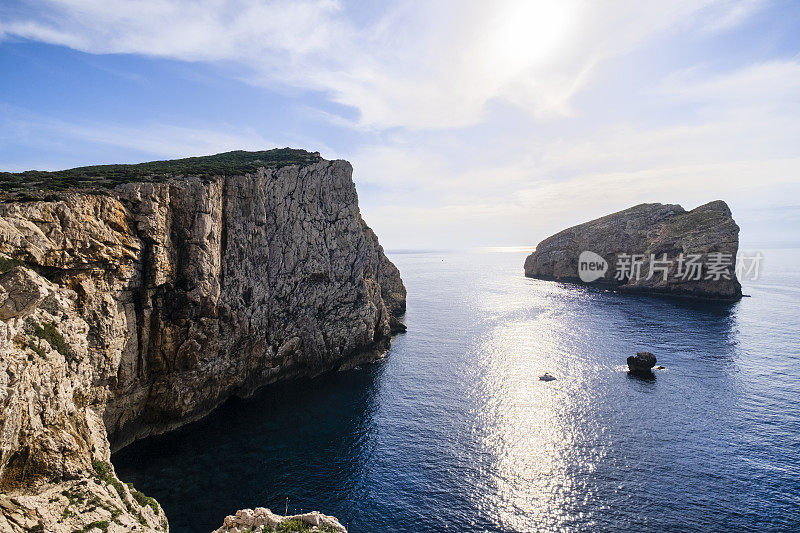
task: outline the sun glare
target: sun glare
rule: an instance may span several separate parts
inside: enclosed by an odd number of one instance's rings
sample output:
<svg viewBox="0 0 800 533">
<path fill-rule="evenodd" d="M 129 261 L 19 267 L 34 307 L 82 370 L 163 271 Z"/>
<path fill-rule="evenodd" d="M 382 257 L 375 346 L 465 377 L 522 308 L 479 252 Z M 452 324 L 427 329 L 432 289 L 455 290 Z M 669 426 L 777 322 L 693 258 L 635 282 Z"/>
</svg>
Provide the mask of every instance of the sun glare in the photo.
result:
<svg viewBox="0 0 800 533">
<path fill-rule="evenodd" d="M 533 67 L 555 60 L 559 45 L 565 41 L 569 28 L 570 16 L 573 10 L 570 2 L 536 1 L 527 1 L 523 0 L 507 7 L 499 13 L 490 26 L 491 34 L 487 48 L 488 59 L 497 70 L 499 75 L 513 76 Z"/>
</svg>

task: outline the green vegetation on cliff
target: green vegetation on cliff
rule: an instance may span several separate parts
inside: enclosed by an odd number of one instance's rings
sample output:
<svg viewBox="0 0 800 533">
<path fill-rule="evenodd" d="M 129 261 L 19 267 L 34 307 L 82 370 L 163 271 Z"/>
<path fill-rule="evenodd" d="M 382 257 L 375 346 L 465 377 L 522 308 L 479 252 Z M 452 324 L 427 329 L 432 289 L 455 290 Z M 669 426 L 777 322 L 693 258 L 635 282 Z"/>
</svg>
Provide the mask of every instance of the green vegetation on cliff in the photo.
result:
<svg viewBox="0 0 800 533">
<path fill-rule="evenodd" d="M 300 519 L 291 519 L 289 520 L 285 520 L 273 528 L 264 527 L 263 532 L 268 533 L 305 532 L 309 532 L 314 530 L 312 525 Z M 324 533 L 336 533 L 336 530 L 328 526 L 323 525 L 315 530 Z"/>
<path fill-rule="evenodd" d="M 17 191 L 47 191 L 97 187 L 110 188 L 122 183 L 146 181 L 162 181 L 170 178 L 184 176 L 198 176 L 205 177 L 229 175 L 240 175 L 254 172 L 261 167 L 277 168 L 292 165 L 303 165 L 315 163 L 321 159 L 319 154 L 296 149 L 284 148 L 257 152 L 235 151 L 208 156 L 130 164 L 97 165 L 50 172 L 32 170 L 18 173 L 0 172 L 0 191 L 12 192 Z"/>
<path fill-rule="evenodd" d="M 56 350 L 69 360 L 73 359 L 74 355 L 68 343 L 57 329 L 55 325 L 51 323 L 45 323 L 41 326 L 34 321 L 29 322 L 35 336 L 46 341 Z M 36 348 L 34 351 L 41 354 Z"/>
<path fill-rule="evenodd" d="M 0 274 L 4 273 L 10 270 L 14 267 L 23 264 L 23 262 L 19 260 L 1 255 L 0 256 Z"/>
</svg>

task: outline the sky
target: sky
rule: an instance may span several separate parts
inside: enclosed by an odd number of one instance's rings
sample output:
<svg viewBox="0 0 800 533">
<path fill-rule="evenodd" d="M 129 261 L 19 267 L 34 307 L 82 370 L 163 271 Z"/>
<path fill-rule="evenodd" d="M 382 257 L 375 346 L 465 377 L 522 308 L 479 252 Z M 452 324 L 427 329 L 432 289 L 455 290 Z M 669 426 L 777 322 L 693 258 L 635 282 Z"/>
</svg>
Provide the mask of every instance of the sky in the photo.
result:
<svg viewBox="0 0 800 533">
<path fill-rule="evenodd" d="M 719 198 L 728 202 L 740 227 L 743 248 L 800 245 L 800 2 L 744 0 L 587 1 L 561 0 L 351 2 L 332 0 L 1 0 L 0 11 L 0 170 L 55 170 L 93 164 L 134 162 L 287 146 L 321 152 L 325 158 L 351 161 L 363 216 L 387 249 L 449 249 L 479 246 L 530 246 L 566 227 L 643 202 L 678 203 L 688 209 Z"/>
</svg>

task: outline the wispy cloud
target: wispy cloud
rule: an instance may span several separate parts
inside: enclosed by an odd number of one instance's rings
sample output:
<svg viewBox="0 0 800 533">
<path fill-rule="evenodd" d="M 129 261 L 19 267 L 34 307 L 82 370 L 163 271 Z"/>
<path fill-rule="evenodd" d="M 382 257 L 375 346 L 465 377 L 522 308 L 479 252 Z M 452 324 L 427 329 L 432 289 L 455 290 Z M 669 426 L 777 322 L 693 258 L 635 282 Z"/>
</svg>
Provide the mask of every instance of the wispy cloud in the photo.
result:
<svg viewBox="0 0 800 533">
<path fill-rule="evenodd" d="M 689 207 L 717 198 L 726 199 L 747 218 L 799 193 L 800 156 L 795 146 L 800 132 L 800 63 L 790 54 L 715 62 L 711 42 L 749 23 L 768 3 L 751 0 L 587 1 L 510 0 L 482 2 L 408 0 L 369 9 L 333 0 L 269 1 L 249 0 L 35 0 L 13 9 L 0 6 L 0 38 L 48 42 L 95 54 L 133 54 L 215 65 L 219 76 L 233 76 L 251 85 L 310 94 L 297 109 L 305 121 L 303 131 L 287 131 L 287 137 L 308 139 L 307 147 L 352 160 L 366 218 L 390 246 L 497 244 L 531 243 L 564 226 L 642 201 L 677 202 Z M 293 143 L 263 135 L 258 127 L 232 124 L 157 123 L 117 125 L 29 117 L 15 121 L 5 134 L 36 132 L 35 142 L 58 142 L 59 137 L 96 145 L 125 147 L 162 158 Z M 354 140 L 336 152 L 317 140 L 312 125 L 324 122 L 335 131 L 347 131 Z M 628 105 L 640 112 L 622 113 Z"/>
<path fill-rule="evenodd" d="M 205 155 L 231 150 L 260 150 L 280 145 L 276 142 L 264 138 L 254 131 L 222 124 L 213 129 L 173 125 L 154 122 L 142 125 L 122 126 L 88 121 L 78 122 L 69 122 L 12 109 L 0 107 L 0 141 L 13 138 L 16 143 L 55 151 L 68 141 L 94 147 L 97 153 L 102 154 L 112 147 L 137 152 L 144 157 L 172 158 Z M 59 168 L 45 168 L 34 162 L 19 161 L 13 164 L 4 166 L 4 170 L 19 171 L 34 168 L 42 170 L 55 170 Z M 67 164 L 80 165 L 80 159 L 70 163 L 67 159 Z M 119 161 L 109 160 L 96 162 L 114 163 Z"/>
<path fill-rule="evenodd" d="M 337 0 L 264 1 L 254 0 L 143 0 L 37 0 L 30 3 L 31 9 L 6 12 L 0 8 L 0 34 L 63 45 L 91 53 L 132 53 L 190 61 L 233 62 L 247 69 L 245 77 L 253 83 L 290 86 L 326 91 L 331 100 L 359 110 L 359 126 L 368 127 L 453 128 L 480 122 L 487 104 L 496 98 L 510 101 L 536 115 L 569 114 L 571 98 L 586 84 L 598 64 L 673 26 L 697 20 L 717 24 L 724 19 L 739 20 L 752 1 L 674 0 L 667 2 L 609 2 L 521 0 L 469 3 L 454 0 L 442 2 L 406 1 L 357 26 Z"/>
<path fill-rule="evenodd" d="M 469 228 L 467 240 L 486 232 L 486 243 L 510 243 L 541 239 L 558 229 L 642 202 L 670 202 L 692 207 L 720 197 L 742 212 L 742 227 L 747 228 L 768 210 L 800 194 L 800 154 L 795 141 L 800 138 L 800 93 L 797 89 L 800 65 L 793 61 L 769 61 L 714 75 L 695 71 L 672 74 L 652 89 L 652 95 L 665 105 L 681 108 L 681 117 L 671 117 L 670 126 L 646 127 L 625 123 L 595 125 L 589 130 L 545 141 L 534 133 L 514 140 L 503 139 L 496 144 L 448 147 L 446 143 L 421 149 L 415 146 L 372 147 L 355 159 L 371 173 L 373 181 L 425 188 L 426 204 L 413 198 L 397 202 L 392 188 L 369 213 L 382 233 L 396 232 L 393 221 L 404 208 L 416 216 L 407 218 L 402 231 L 425 234 L 441 233 L 443 227 L 453 227 L 453 235 L 465 235 L 454 228 Z M 456 155 L 466 160 L 467 170 L 445 162 Z M 499 164 L 509 145 L 518 156 Z M 787 239 L 785 226 L 772 230 Z M 436 184 L 425 185 L 435 175 Z"/>
</svg>

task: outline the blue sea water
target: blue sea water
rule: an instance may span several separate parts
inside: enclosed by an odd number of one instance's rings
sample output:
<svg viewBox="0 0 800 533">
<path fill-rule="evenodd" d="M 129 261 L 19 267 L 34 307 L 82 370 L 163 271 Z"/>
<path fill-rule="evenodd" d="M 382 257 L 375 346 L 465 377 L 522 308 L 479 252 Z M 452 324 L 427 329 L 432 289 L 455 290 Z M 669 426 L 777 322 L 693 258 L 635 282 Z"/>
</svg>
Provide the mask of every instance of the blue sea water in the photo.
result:
<svg viewBox="0 0 800 533">
<path fill-rule="evenodd" d="M 728 305 L 624 295 L 526 278 L 521 275 L 525 252 L 515 251 L 391 254 L 408 288 L 407 334 L 397 336 L 385 360 L 362 369 L 271 386 L 252 399 L 231 401 L 204 420 L 167 435 L 136 443 L 112 457 L 120 477 L 162 503 L 174 533 L 211 531 L 236 509 L 263 506 L 279 511 L 317 510 L 337 516 L 352 532 L 531 531 L 799 531 L 800 523 L 800 250 L 765 250 L 760 280 L 743 283 L 747 299 Z M 625 357 L 641 350 L 652 351 L 666 368 L 647 381 L 627 375 Z M 546 370 L 558 379 L 549 383 L 537 380 Z"/>
</svg>

